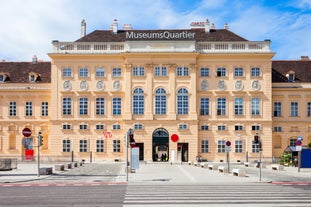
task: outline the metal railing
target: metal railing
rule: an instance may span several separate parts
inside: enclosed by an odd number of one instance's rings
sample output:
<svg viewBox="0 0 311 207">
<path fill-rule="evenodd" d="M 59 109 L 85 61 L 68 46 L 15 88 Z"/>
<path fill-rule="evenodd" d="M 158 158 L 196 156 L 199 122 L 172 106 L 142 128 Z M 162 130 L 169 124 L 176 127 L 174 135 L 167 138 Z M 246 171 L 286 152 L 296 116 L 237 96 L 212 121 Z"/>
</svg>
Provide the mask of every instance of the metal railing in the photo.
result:
<svg viewBox="0 0 311 207">
<path fill-rule="evenodd" d="M 65 42 L 53 41 L 53 53 L 60 54 L 93 54 L 118 53 L 136 51 L 147 52 L 151 52 L 156 51 L 161 52 L 161 49 L 149 47 L 151 48 L 147 49 L 144 47 L 139 49 L 139 43 L 137 43 L 137 48 L 132 48 L 125 42 Z M 195 43 L 195 50 L 191 47 L 187 47 L 183 48 L 172 46 L 172 48 L 167 48 L 163 49 L 163 52 L 173 52 L 180 51 L 206 53 L 266 53 L 270 52 L 270 41 L 241 41 L 237 42 L 199 42 Z M 136 44 L 132 42 L 131 45 Z"/>
</svg>

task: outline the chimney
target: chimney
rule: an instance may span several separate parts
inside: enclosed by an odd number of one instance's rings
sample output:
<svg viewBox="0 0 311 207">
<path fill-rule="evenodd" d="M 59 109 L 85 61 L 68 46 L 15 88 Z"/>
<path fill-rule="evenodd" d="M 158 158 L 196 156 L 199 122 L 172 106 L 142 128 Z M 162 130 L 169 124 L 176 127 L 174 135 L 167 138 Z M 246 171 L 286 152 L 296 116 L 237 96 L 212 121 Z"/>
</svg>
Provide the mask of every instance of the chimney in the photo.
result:
<svg viewBox="0 0 311 207">
<path fill-rule="evenodd" d="M 301 56 L 301 61 L 309 61 L 309 59 L 310 61 L 309 56 Z"/>
<path fill-rule="evenodd" d="M 86 34 L 86 22 L 84 18 L 81 23 L 81 37 L 84 37 Z"/>
<path fill-rule="evenodd" d="M 132 30 L 133 29 L 131 24 L 124 24 L 123 26 L 123 30 Z"/>
<path fill-rule="evenodd" d="M 117 34 L 118 30 L 118 23 L 117 19 L 114 19 L 113 24 L 112 22 L 111 28 L 113 32 L 113 34 Z"/>
<path fill-rule="evenodd" d="M 211 28 L 210 25 L 210 23 L 208 19 L 206 19 L 205 26 L 205 33 L 209 33 Z"/>
<path fill-rule="evenodd" d="M 215 25 L 216 24 L 212 23 L 211 28 L 211 30 L 215 30 Z"/>
<path fill-rule="evenodd" d="M 35 54 L 32 58 L 32 63 L 35 64 L 37 63 L 37 59 L 38 60 L 36 55 Z"/>
<path fill-rule="evenodd" d="M 225 31 L 226 30 L 229 30 L 229 25 L 226 23 L 224 26 Z"/>
</svg>

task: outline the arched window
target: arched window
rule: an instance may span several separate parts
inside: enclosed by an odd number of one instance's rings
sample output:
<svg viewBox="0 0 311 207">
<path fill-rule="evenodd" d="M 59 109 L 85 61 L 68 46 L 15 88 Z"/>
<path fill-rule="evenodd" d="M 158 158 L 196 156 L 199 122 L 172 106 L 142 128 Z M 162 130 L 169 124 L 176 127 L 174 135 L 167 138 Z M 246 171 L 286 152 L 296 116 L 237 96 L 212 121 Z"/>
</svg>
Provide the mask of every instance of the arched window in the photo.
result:
<svg viewBox="0 0 311 207">
<path fill-rule="evenodd" d="M 161 88 L 160 88 L 156 90 L 155 95 L 155 114 L 166 114 L 166 93 L 165 89 Z"/>
<path fill-rule="evenodd" d="M 182 88 L 178 90 L 177 95 L 177 114 L 181 115 L 182 114 L 188 114 L 188 90 L 184 88 Z"/>
<path fill-rule="evenodd" d="M 144 93 L 143 89 L 139 88 L 138 88 L 133 91 L 133 100 L 132 98 L 133 104 L 132 103 L 133 108 L 133 114 L 139 115 L 144 114 Z"/>
</svg>

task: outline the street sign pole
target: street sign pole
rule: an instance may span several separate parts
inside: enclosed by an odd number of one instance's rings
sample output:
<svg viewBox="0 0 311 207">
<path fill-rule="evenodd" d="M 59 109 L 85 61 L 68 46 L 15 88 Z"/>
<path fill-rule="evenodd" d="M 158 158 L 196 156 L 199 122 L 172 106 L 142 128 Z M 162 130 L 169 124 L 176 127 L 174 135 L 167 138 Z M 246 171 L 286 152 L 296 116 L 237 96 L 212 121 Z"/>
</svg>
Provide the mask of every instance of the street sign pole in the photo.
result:
<svg viewBox="0 0 311 207">
<path fill-rule="evenodd" d="M 38 137 L 37 146 L 38 144 L 37 149 L 38 153 L 37 151 L 38 158 L 37 156 L 38 162 L 37 160 L 38 166 L 38 171 L 37 176 L 40 177 L 40 143 L 41 145 L 40 140 L 41 133 L 39 132 L 38 131 L 38 135 L 37 139 Z"/>
<path fill-rule="evenodd" d="M 126 144 L 125 142 L 126 150 L 126 180 L 128 183 L 128 134 L 127 132 L 125 136 Z"/>
</svg>

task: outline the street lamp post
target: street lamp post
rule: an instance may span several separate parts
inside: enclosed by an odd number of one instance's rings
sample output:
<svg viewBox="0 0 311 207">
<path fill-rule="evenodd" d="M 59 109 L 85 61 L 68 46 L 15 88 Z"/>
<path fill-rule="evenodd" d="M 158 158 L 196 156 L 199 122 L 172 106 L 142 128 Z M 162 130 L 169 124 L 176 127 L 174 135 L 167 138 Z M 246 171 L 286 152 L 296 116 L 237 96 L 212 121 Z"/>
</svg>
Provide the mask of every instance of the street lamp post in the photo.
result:
<svg viewBox="0 0 311 207">
<path fill-rule="evenodd" d="M 246 136 L 245 141 L 245 154 L 246 162 L 248 162 L 248 139 Z"/>
</svg>

